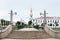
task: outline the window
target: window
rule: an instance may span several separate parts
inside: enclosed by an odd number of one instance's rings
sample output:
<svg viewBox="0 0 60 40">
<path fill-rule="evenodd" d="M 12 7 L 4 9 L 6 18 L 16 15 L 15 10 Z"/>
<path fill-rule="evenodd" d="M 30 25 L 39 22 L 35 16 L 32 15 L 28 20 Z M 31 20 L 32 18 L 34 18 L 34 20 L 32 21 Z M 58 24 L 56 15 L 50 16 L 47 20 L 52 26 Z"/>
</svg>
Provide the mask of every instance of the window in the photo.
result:
<svg viewBox="0 0 60 40">
<path fill-rule="evenodd" d="M 42 24 L 42 19 L 41 22 Z"/>
<path fill-rule="evenodd" d="M 53 22 L 54 24 L 54 19 Z"/>
<path fill-rule="evenodd" d="M 52 20 L 49 21 L 52 22 Z"/>
<path fill-rule="evenodd" d="M 38 23 L 40 23 L 40 20 L 38 18 Z"/>
<path fill-rule="evenodd" d="M 59 24 L 59 19 L 58 22 Z"/>
<path fill-rule="evenodd" d="M 49 24 L 49 19 L 48 22 Z"/>
</svg>

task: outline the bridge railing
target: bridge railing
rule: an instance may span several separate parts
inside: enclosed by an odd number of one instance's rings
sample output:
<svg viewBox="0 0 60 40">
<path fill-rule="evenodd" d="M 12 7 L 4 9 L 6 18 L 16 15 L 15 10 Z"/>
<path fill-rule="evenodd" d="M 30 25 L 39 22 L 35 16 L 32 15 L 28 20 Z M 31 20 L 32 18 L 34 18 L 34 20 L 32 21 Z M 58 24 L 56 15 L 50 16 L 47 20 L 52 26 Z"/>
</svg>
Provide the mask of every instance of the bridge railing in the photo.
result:
<svg viewBox="0 0 60 40">
<path fill-rule="evenodd" d="M 44 28 L 47 33 L 51 36 L 56 38 L 60 38 L 60 31 L 56 31 L 50 28 L 49 28 L 46 24 Z"/>
<path fill-rule="evenodd" d="M 12 25 L 8 25 L 6 28 L 0 31 L 0 38 L 3 38 L 7 36 L 12 30 Z"/>
</svg>

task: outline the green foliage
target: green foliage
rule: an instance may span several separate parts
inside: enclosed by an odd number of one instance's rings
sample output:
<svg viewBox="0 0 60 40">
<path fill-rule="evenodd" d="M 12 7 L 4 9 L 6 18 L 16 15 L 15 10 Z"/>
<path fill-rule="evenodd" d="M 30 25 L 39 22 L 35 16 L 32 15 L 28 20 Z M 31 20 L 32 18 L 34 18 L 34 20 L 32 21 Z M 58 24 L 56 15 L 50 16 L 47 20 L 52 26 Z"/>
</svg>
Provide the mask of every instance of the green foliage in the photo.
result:
<svg viewBox="0 0 60 40">
<path fill-rule="evenodd" d="M 51 23 L 49 24 L 47 25 L 49 26 L 53 26 L 55 25 Z"/>
<path fill-rule="evenodd" d="M 28 25 L 23 22 L 17 21 L 16 23 L 16 27 L 19 29 L 26 27 L 28 27 L 26 26 Z"/>
<path fill-rule="evenodd" d="M 1 25 L 3 25 L 4 20 L 2 18 L 1 21 Z"/>
<path fill-rule="evenodd" d="M 28 23 L 28 25 L 31 25 L 32 24 L 32 20 L 31 19 Z"/>
<path fill-rule="evenodd" d="M 27 28 L 29 26 L 26 24 L 24 24 L 24 27 Z"/>
<path fill-rule="evenodd" d="M 4 21 L 4 27 L 5 25 L 5 19 Z"/>
<path fill-rule="evenodd" d="M 24 26 L 25 25 L 22 21 L 22 25 Z"/>
<path fill-rule="evenodd" d="M 25 27 L 22 25 L 18 25 L 17 28 L 20 29 Z"/>
<path fill-rule="evenodd" d="M 51 28 L 54 30 L 60 30 L 60 28 Z"/>
<path fill-rule="evenodd" d="M 44 26 L 42 22 L 41 26 Z"/>
<path fill-rule="evenodd" d="M 1 25 L 4 26 L 6 25 L 7 27 L 9 25 L 9 21 L 2 19 L 1 20 Z"/>
<path fill-rule="evenodd" d="M 9 25 L 9 21 L 7 21 L 7 25 Z"/>
<path fill-rule="evenodd" d="M 16 26 L 20 25 L 21 23 L 22 22 L 18 21 L 16 22 Z"/>
<path fill-rule="evenodd" d="M 8 26 L 8 21 L 4 21 L 6 22 L 6 26 Z"/>
<path fill-rule="evenodd" d="M 36 25 L 32 27 L 35 27 L 33 28 L 39 29 L 39 25 Z"/>
</svg>

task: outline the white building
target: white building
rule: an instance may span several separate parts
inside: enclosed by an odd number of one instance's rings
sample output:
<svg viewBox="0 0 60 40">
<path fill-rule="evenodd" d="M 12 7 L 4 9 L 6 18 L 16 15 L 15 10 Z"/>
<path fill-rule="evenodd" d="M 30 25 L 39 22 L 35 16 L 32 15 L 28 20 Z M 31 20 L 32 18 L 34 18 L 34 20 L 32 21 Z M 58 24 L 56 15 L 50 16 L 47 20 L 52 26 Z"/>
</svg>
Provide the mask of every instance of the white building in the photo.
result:
<svg viewBox="0 0 60 40">
<path fill-rule="evenodd" d="M 47 16 L 46 19 L 48 26 L 52 28 L 55 27 L 59 28 L 58 27 L 60 26 L 60 17 L 57 17 L 53 16 L 55 17 Z M 42 15 L 41 17 L 33 19 L 34 21 L 33 20 L 34 25 L 42 25 L 40 24 L 44 23 L 44 17 Z M 58 26 L 56 26 L 55 22 L 56 23 L 57 21 Z M 52 24 L 52 26 L 49 26 L 49 24 Z"/>
</svg>

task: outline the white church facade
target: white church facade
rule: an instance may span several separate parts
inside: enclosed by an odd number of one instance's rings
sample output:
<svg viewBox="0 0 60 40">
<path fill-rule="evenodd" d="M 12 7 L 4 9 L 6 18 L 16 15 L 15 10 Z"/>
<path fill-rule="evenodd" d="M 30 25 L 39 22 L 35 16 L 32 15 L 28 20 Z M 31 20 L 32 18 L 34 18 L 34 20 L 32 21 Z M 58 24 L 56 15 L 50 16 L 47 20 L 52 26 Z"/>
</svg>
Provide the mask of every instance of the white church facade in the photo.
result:
<svg viewBox="0 0 60 40">
<path fill-rule="evenodd" d="M 46 19 L 46 21 L 48 25 L 50 28 L 55 28 L 53 27 L 59 28 L 60 26 L 60 17 L 54 17 L 56 16 L 50 17 L 52 16 L 47 16 Z M 35 25 L 40 25 L 40 27 L 43 22 L 44 24 L 44 17 L 42 15 L 41 17 L 33 19 L 34 26 Z M 56 22 L 58 25 L 56 27 Z M 51 23 L 51 27 L 50 25 Z"/>
</svg>

